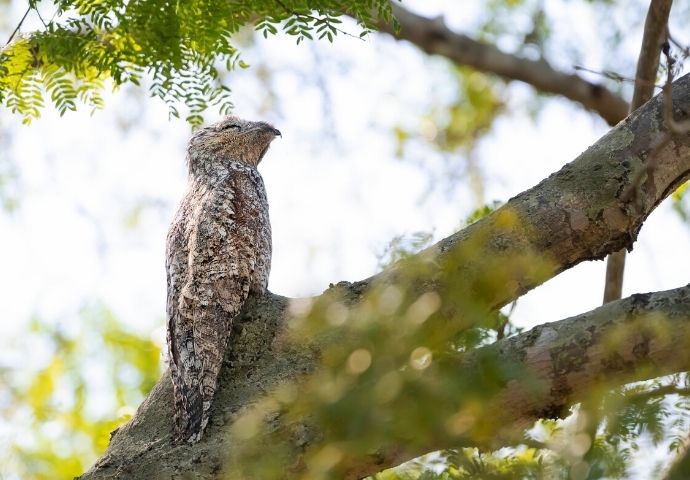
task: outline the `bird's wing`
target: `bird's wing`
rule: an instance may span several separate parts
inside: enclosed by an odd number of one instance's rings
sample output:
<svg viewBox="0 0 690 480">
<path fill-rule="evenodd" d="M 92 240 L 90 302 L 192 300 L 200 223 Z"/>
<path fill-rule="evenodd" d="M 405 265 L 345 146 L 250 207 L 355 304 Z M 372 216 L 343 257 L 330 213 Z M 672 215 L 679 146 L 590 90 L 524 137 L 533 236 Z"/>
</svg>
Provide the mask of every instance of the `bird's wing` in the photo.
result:
<svg viewBox="0 0 690 480">
<path fill-rule="evenodd" d="M 208 420 L 208 412 L 216 387 L 233 319 L 239 312 L 249 293 L 252 276 L 256 265 L 256 252 L 255 233 L 238 219 L 238 209 L 242 208 L 239 194 L 233 188 L 233 182 L 229 181 L 227 185 L 214 188 L 192 213 L 199 221 L 191 223 L 194 228 L 189 232 L 187 280 L 180 292 L 175 323 L 177 348 L 179 357 L 175 362 L 179 369 L 180 388 L 184 401 L 183 409 L 187 418 L 177 425 L 187 441 L 195 441 L 202 433 Z"/>
<path fill-rule="evenodd" d="M 188 267 L 188 241 L 186 227 L 190 218 L 192 195 L 188 194 L 182 202 L 175 216 L 167 235 L 166 252 L 167 296 L 167 341 L 169 360 L 170 375 L 173 385 L 173 394 L 175 406 L 175 415 L 176 431 L 178 435 L 187 429 L 182 427 L 187 423 L 189 407 L 188 400 L 190 359 L 189 352 L 193 352 L 186 339 L 191 337 L 191 324 L 180 311 L 178 302 L 182 288 L 186 284 Z"/>
</svg>

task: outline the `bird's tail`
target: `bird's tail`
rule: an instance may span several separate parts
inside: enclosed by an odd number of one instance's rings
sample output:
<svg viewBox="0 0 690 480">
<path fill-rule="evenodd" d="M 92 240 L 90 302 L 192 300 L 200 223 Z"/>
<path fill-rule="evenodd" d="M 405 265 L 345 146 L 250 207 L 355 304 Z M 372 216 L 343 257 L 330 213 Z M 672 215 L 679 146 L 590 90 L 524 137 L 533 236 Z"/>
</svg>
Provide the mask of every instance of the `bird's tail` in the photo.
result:
<svg viewBox="0 0 690 480">
<path fill-rule="evenodd" d="M 203 407 L 204 401 L 198 382 L 189 382 L 186 380 L 194 380 L 187 374 L 176 374 L 171 367 L 172 378 L 175 409 L 174 417 L 175 429 L 175 441 L 178 443 L 188 443 L 192 444 L 199 441 L 208 420 L 208 412 L 205 412 Z"/>
<path fill-rule="evenodd" d="M 171 361 L 171 372 L 174 394 L 175 412 L 176 441 L 183 443 L 195 443 L 200 440 L 209 420 L 210 408 L 217 386 L 219 373 L 222 365 L 227 335 L 225 328 L 219 328 L 211 322 L 200 321 L 193 330 L 182 336 L 184 340 L 176 345 L 178 350 L 172 356 L 175 361 Z"/>
</svg>

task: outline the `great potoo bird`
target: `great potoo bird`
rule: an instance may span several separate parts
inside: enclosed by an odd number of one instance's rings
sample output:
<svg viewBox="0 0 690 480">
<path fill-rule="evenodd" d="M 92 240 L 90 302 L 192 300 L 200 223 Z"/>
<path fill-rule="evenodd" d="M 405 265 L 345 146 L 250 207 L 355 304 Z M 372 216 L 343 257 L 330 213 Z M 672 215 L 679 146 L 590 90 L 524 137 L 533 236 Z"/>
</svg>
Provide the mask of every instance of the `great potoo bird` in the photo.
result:
<svg viewBox="0 0 690 480">
<path fill-rule="evenodd" d="M 168 233 L 166 259 L 167 281 L 167 339 L 175 408 L 175 436 L 177 441 L 193 443 L 200 439 L 206 426 L 233 320 L 250 294 L 263 294 L 267 287 L 271 258 L 271 233 L 267 200 L 263 180 L 257 169 L 271 142 L 280 132 L 268 123 L 248 121 L 232 116 L 217 123 L 201 129 L 192 136 L 187 147 L 188 189 L 178 209 Z"/>
</svg>

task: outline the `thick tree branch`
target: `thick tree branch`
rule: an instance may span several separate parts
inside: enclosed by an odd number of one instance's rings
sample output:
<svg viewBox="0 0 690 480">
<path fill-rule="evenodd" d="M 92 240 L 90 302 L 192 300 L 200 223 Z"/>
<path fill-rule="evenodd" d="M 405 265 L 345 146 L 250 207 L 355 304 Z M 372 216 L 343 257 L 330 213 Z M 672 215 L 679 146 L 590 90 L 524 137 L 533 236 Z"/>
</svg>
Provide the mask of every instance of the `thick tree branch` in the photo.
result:
<svg viewBox="0 0 690 480">
<path fill-rule="evenodd" d="M 409 41 L 427 53 L 444 56 L 458 65 L 465 65 L 484 72 L 495 74 L 509 80 L 519 80 L 531 85 L 540 92 L 559 95 L 579 103 L 586 109 L 598 113 L 608 124 L 615 125 L 628 115 L 628 103 L 602 85 L 589 82 L 575 74 L 569 74 L 556 70 L 544 60 L 536 61 L 501 51 L 497 47 L 474 40 L 465 35 L 450 30 L 440 18 L 432 19 L 418 15 L 399 6 L 396 2 L 392 2 L 393 12 L 400 25 L 400 31 L 397 35 L 390 24 L 381 21 L 378 26 L 379 30 L 400 39 Z"/>
<path fill-rule="evenodd" d="M 632 245 L 643 222 L 658 203 L 690 176 L 690 135 L 675 135 L 655 157 L 655 167 L 641 187 L 635 206 L 621 198 L 659 135 L 663 135 L 663 101 L 658 97 L 641 108 L 568 165 L 533 188 L 511 199 L 504 207 L 416 256 L 425 266 L 424 275 L 416 279 L 417 292 L 438 289 L 442 283 L 456 279 L 465 291 L 459 296 L 477 298 L 496 309 L 562 271 L 582 261 L 603 258 L 606 254 Z M 627 382 L 687 369 L 686 327 L 688 310 L 688 287 L 671 292 L 638 296 L 553 325 L 543 325 L 529 333 L 501 341 L 489 348 L 507 362 L 519 361 L 533 369 L 543 386 L 527 393 L 519 384 L 506 382 L 504 392 L 495 399 L 499 424 L 487 424 L 491 419 L 477 419 L 496 431 L 485 438 L 509 438 L 539 415 L 557 415 L 576 398 L 577 389 L 601 381 Z M 213 406 L 211 423 L 203 441 L 194 446 L 171 446 L 171 387 L 166 374 L 130 421 L 115 434 L 106 453 L 83 478 L 169 479 L 173 476 L 216 479 L 227 466 L 227 455 L 241 445 L 229 428 L 247 408 L 280 383 L 314 370 L 321 353 L 320 344 L 299 345 L 286 341 L 285 322 L 288 300 L 272 294 L 247 305 L 241 317 L 236 320 L 228 359 Z M 369 458 L 354 459 L 348 470 L 347 479 L 385 468 L 439 445 L 432 444 L 411 450 L 391 438 L 391 445 Z M 405 274 L 398 266 L 369 279 L 339 286 L 355 302 L 372 283 L 385 284 L 399 281 Z M 690 75 L 674 83 L 673 98 L 677 117 L 687 118 L 690 107 Z M 300 452 L 318 443 L 318 433 L 307 430 L 294 436 L 295 448 Z M 611 331 L 626 326 L 613 351 L 603 349 L 602 336 L 592 332 Z M 470 368 L 482 360 L 481 350 L 472 356 L 457 360 L 459 368 Z M 664 336 L 648 325 L 670 325 L 673 333 Z M 452 443 L 462 444 L 462 433 Z M 647 318 L 656 310 L 660 317 Z"/>
<path fill-rule="evenodd" d="M 505 387 L 497 394 L 488 410 L 493 414 L 463 419 L 465 427 L 454 439 L 428 445 L 424 448 L 400 454 L 403 449 L 391 449 L 391 459 L 376 457 L 376 463 L 361 462 L 349 478 L 355 479 L 381 470 L 382 465 L 389 467 L 429 452 L 466 445 L 485 447 L 491 449 L 520 441 L 524 431 L 540 418 L 562 418 L 568 414 L 568 407 L 586 398 L 593 389 L 604 386 L 613 387 L 690 369 L 690 285 L 673 290 L 646 294 L 638 294 L 571 318 L 541 325 L 529 331 L 477 350 L 456 362 L 458 371 L 482 368 L 483 359 L 489 358 L 502 364 L 517 366 L 517 372 L 529 372 L 529 381 L 525 382 L 522 373 L 506 379 Z"/>
<path fill-rule="evenodd" d="M 667 24 L 673 0 L 652 0 L 646 17 L 643 37 L 637 65 L 635 87 L 630 108 L 631 113 L 648 101 L 653 96 L 662 44 L 666 41 Z M 622 292 L 626 254 L 626 250 L 621 250 L 610 255 L 607 260 L 604 295 L 603 301 L 605 303 L 622 298 Z"/>
</svg>

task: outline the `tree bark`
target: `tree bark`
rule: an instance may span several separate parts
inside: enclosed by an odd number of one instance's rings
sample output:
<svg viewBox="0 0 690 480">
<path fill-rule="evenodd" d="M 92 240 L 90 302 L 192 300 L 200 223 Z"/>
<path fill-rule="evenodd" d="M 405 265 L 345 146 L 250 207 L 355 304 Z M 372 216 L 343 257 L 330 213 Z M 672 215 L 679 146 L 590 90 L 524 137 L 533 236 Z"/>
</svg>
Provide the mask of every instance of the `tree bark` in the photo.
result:
<svg viewBox="0 0 690 480">
<path fill-rule="evenodd" d="M 363 460 L 346 473 L 344 478 L 355 479 L 376 473 L 384 466 L 389 467 L 433 451 L 467 446 L 491 449 L 518 444 L 524 439 L 524 430 L 531 427 L 534 421 L 541 418 L 562 418 L 568 415 L 570 405 L 585 399 L 595 389 L 603 387 L 611 388 L 629 383 L 687 370 L 690 365 L 690 285 L 670 291 L 634 295 L 583 314 L 556 322 L 540 325 L 529 331 L 479 349 L 457 360 L 457 371 L 482 368 L 483 359 L 499 360 L 501 364 L 516 366 L 517 375 L 505 379 L 506 385 L 495 397 L 488 409 L 493 415 L 463 418 L 457 437 L 414 450 L 405 450 L 403 445 Z M 529 372 L 529 381 L 524 381 L 524 371 Z"/>
<path fill-rule="evenodd" d="M 690 177 L 690 135 L 675 136 L 655 157 L 655 166 L 641 186 L 634 204 L 625 200 L 625 192 L 663 129 L 663 102 L 659 96 L 641 108 L 574 160 L 533 188 L 513 198 L 497 211 L 416 256 L 428 267 L 416 284 L 417 292 L 438 289 L 441 279 L 459 278 L 467 296 L 478 297 L 496 309 L 578 262 L 601 258 L 624 247 L 631 248 L 646 217 L 675 188 Z M 535 417 L 561 415 L 580 390 L 601 381 L 630 382 L 687 369 L 688 307 L 690 293 L 687 287 L 675 291 L 637 296 L 555 324 L 544 325 L 513 338 L 502 340 L 489 347 L 510 362 L 521 362 L 541 379 L 541 388 L 526 393 L 519 384 L 508 382 L 495 401 L 496 422 L 477 418 L 477 425 L 488 425 L 486 441 L 511 437 Z M 231 343 L 212 409 L 212 419 L 203 441 L 193 446 L 172 446 L 172 392 L 167 372 L 129 422 L 115 432 L 106 453 L 81 479 L 126 478 L 130 479 L 217 478 L 227 473 L 227 456 L 239 443 L 229 428 L 252 404 L 281 382 L 298 378 L 315 370 L 323 346 L 316 341 L 298 345 L 286 339 L 287 298 L 271 294 L 249 302 L 236 320 Z M 392 440 L 390 446 L 369 457 L 356 459 L 348 467 L 344 478 L 354 478 L 390 467 L 423 452 Z M 361 282 L 337 284 L 354 304 L 371 285 L 397 282 L 402 274 L 400 266 L 395 266 Z M 687 118 L 690 107 L 690 75 L 674 83 L 673 100 L 678 117 Z M 312 431 L 294 438 L 296 452 L 318 446 L 319 433 Z M 458 368 L 473 368 L 482 357 L 481 350 L 458 361 Z M 623 339 L 611 349 L 602 332 L 616 331 L 623 326 Z M 673 328 L 671 336 L 649 327 L 651 321 Z M 426 450 L 461 445 L 462 434 L 450 445 L 428 445 Z"/>
<path fill-rule="evenodd" d="M 628 115 L 628 103 L 601 84 L 590 82 L 575 74 L 562 72 L 555 69 L 544 59 L 534 60 L 504 52 L 492 45 L 477 41 L 467 36 L 450 30 L 445 24 L 442 17 L 431 19 L 414 13 L 392 2 L 393 13 L 400 25 L 400 32 L 396 33 L 391 25 L 380 21 L 377 29 L 391 35 L 395 38 L 409 41 L 427 53 L 444 56 L 456 64 L 472 67 L 480 71 L 497 75 L 507 80 L 516 80 L 524 82 L 532 86 L 540 92 L 559 95 L 581 104 L 585 109 L 597 113 L 610 125 L 615 125 Z"/>
</svg>

